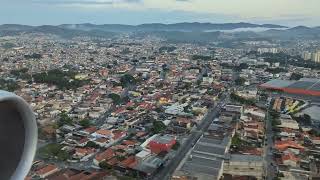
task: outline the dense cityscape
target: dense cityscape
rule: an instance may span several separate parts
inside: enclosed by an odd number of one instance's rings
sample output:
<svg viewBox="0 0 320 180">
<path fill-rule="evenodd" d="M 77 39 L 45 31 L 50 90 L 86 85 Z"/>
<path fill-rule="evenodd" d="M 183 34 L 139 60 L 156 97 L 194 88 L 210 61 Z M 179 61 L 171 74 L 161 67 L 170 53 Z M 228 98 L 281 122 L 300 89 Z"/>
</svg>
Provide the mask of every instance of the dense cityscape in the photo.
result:
<svg viewBox="0 0 320 180">
<path fill-rule="evenodd" d="M 15 25 L 1 25 L 0 30 L 0 89 L 13 92 L 29 103 L 35 114 L 38 126 L 38 144 L 36 156 L 31 169 L 26 179 L 68 180 L 103 179 L 108 180 L 118 179 L 193 180 L 220 179 L 227 180 L 264 179 L 273 180 L 282 179 L 299 180 L 320 178 L 320 115 L 320 28 L 297 27 L 278 30 L 271 36 L 272 26 L 269 31 L 249 34 L 245 32 L 197 32 L 156 32 L 152 30 L 144 32 L 92 32 L 69 29 L 69 25 L 36 27 L 32 29 Z"/>
</svg>

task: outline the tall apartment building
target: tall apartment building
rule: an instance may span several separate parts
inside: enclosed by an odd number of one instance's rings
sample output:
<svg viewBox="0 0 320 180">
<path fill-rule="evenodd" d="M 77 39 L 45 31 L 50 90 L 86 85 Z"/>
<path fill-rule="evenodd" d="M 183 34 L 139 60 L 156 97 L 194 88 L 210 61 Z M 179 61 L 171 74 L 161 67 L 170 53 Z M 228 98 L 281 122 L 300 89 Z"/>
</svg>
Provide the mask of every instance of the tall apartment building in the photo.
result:
<svg viewBox="0 0 320 180">
<path fill-rule="evenodd" d="M 318 51 L 312 54 L 312 61 L 319 63 L 320 63 L 320 51 Z"/>
<path fill-rule="evenodd" d="M 312 58 L 312 53 L 308 51 L 304 51 L 302 54 L 302 58 L 305 60 L 311 60 Z"/>
<path fill-rule="evenodd" d="M 258 50 L 257 50 L 260 54 L 267 53 L 274 53 L 272 54 L 278 53 L 278 49 L 276 48 L 258 48 Z"/>
</svg>

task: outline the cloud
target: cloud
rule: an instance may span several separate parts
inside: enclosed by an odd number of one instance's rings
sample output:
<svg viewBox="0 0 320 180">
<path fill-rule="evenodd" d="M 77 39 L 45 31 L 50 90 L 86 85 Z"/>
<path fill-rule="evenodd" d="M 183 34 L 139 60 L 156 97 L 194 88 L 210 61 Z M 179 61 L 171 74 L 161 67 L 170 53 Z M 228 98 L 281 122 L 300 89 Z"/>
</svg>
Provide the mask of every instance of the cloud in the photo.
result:
<svg viewBox="0 0 320 180">
<path fill-rule="evenodd" d="M 0 13 L 1 18 L 8 22 L 15 17 L 18 19 L 24 17 L 29 17 L 33 14 L 37 15 L 36 19 L 41 16 L 48 17 L 51 15 L 53 20 L 59 14 L 63 14 L 67 16 L 73 17 L 74 13 L 78 13 L 78 17 L 88 17 L 88 20 L 93 21 L 98 18 L 102 22 L 115 22 L 120 19 L 124 22 L 134 23 L 155 22 L 189 21 L 214 22 L 229 21 L 236 22 L 240 21 L 253 22 L 291 22 L 289 23 L 298 22 L 302 24 L 314 24 L 318 25 L 320 17 L 320 0 L 1 0 Z M 102 16 L 107 12 L 113 12 L 108 16 Z M 26 16 L 17 15 L 25 12 Z M 77 22 L 76 18 L 72 21 Z M 62 19 L 57 19 L 56 22 Z"/>
</svg>

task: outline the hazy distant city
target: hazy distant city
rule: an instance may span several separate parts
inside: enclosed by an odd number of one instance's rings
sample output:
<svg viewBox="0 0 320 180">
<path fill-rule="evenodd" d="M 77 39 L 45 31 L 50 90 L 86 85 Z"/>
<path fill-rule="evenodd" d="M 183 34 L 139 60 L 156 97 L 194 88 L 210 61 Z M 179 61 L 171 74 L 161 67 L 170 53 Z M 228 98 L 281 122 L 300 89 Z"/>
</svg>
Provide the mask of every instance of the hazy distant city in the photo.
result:
<svg viewBox="0 0 320 180">
<path fill-rule="evenodd" d="M 261 13 L 239 7 L 239 11 L 221 14 L 230 10 L 225 4 L 208 2 L 208 6 L 217 4 L 217 14 L 207 14 L 212 10 L 195 0 L 176 2 L 176 9 L 172 9 L 171 0 L 164 0 L 161 5 L 152 0 L 148 3 L 142 1 L 32 1 L 33 5 L 22 9 L 23 4 L 15 0 L 16 13 L 23 16 L 0 17 L 0 89 L 15 93 L 29 103 L 35 114 L 38 127 L 38 142 L 37 151 L 31 170 L 25 179 L 34 180 L 169 180 L 315 180 L 320 178 L 320 36 L 319 17 L 314 11 L 306 12 L 301 5 L 301 17 L 289 16 L 276 20 L 274 16 L 288 13 L 293 15 L 293 10 L 279 4 L 269 12 Z M 103 11 L 98 8 L 111 5 L 115 8 L 133 7 L 122 11 L 110 10 L 107 22 L 120 21 L 112 24 L 68 23 L 87 14 L 97 18 L 95 22 L 103 20 L 95 16 Z M 139 18 L 143 22 L 154 20 L 158 17 L 171 16 L 174 23 L 122 23 Z M 208 19 L 217 15 L 222 23 L 206 23 L 192 21 L 203 16 Z M 63 12 L 65 7 L 82 8 L 84 14 L 80 16 L 78 11 Z M 29 24 L 54 24 L 52 18 L 62 25 L 24 25 Z M 292 6 L 299 8 L 300 0 L 293 0 Z M 308 7 L 312 9 L 318 2 L 310 0 Z M 8 9 L 0 7 L 4 14 L 11 14 Z M 12 2 L 6 1 L 3 7 L 11 7 Z M 252 6 L 262 11 L 261 7 L 252 2 Z M 144 7 L 149 13 L 142 14 Z M 239 14 L 244 14 L 245 18 L 240 18 Z M 182 22 L 180 17 L 186 17 Z"/>
</svg>

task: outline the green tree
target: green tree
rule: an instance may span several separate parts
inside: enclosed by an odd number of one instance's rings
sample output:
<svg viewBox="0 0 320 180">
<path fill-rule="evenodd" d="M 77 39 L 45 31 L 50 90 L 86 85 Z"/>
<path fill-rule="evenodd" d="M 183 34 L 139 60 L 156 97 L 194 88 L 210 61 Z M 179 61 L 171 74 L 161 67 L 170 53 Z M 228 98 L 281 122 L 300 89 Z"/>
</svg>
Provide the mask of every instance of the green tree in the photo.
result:
<svg viewBox="0 0 320 180">
<path fill-rule="evenodd" d="M 89 141 L 86 145 L 86 147 L 97 148 L 99 148 L 99 144 L 98 146 L 95 142 L 92 141 Z"/>
<path fill-rule="evenodd" d="M 243 86 L 246 80 L 245 79 L 240 77 L 241 78 L 237 78 L 235 81 L 235 84 L 239 86 Z"/>
<path fill-rule="evenodd" d="M 112 166 L 105 161 L 103 161 L 99 163 L 99 167 L 105 170 L 109 170 L 112 169 Z"/>
<path fill-rule="evenodd" d="M 86 119 L 84 119 L 79 122 L 79 123 L 82 127 L 86 128 L 90 126 L 91 124 L 90 120 Z"/>
<path fill-rule="evenodd" d="M 153 133 L 157 134 L 158 133 L 164 132 L 166 129 L 166 128 L 165 124 L 161 121 L 154 121 L 153 124 L 153 128 L 152 129 Z"/>
<path fill-rule="evenodd" d="M 60 118 L 58 122 L 58 126 L 60 127 L 64 125 L 72 125 L 73 123 L 72 117 L 71 119 L 65 111 L 62 112 L 61 112 L 59 116 Z"/>
<path fill-rule="evenodd" d="M 235 146 L 241 146 L 242 142 L 242 141 L 239 136 L 238 134 L 235 134 L 232 138 L 231 144 Z"/>
<path fill-rule="evenodd" d="M 69 153 L 63 150 L 62 149 L 63 146 L 59 144 L 55 143 L 52 143 L 38 149 L 38 153 L 40 157 L 47 159 L 49 158 L 53 158 L 57 157 L 59 160 L 63 161 L 67 160 L 70 156 Z"/>
<path fill-rule="evenodd" d="M 299 80 L 304 77 L 303 76 L 303 75 L 299 73 L 292 73 L 290 79 L 291 80 Z"/>
<path fill-rule="evenodd" d="M 177 140 L 176 142 L 172 147 L 173 150 L 178 150 L 180 146 L 180 144 Z"/>
<path fill-rule="evenodd" d="M 112 99 L 114 104 L 120 104 L 121 103 L 121 99 L 120 95 L 112 93 L 107 96 Z"/>
<path fill-rule="evenodd" d="M 57 155 L 58 160 L 63 161 L 67 161 L 65 160 L 69 159 L 70 156 L 69 153 L 63 150 L 60 150 Z"/>
<path fill-rule="evenodd" d="M 194 60 L 203 60 L 207 61 L 212 59 L 212 57 L 211 56 L 197 55 L 193 55 L 192 58 Z"/>
<path fill-rule="evenodd" d="M 235 67 L 236 72 L 237 71 L 241 71 L 243 69 L 248 69 L 248 67 L 249 67 L 247 63 L 241 63 L 240 65 Z"/>
<path fill-rule="evenodd" d="M 135 85 L 137 81 L 133 76 L 129 74 L 127 74 L 123 75 L 120 79 L 121 85 L 124 87 L 128 87 L 130 85 Z"/>
<path fill-rule="evenodd" d="M 231 100 L 234 101 L 241 103 L 239 104 L 254 105 L 256 103 L 255 99 L 246 99 L 242 97 L 237 95 L 238 94 L 232 93 L 230 95 Z"/>
<path fill-rule="evenodd" d="M 305 114 L 304 113 L 303 118 L 306 124 L 311 124 L 312 123 L 311 118 L 311 116 L 307 114 Z"/>
</svg>

